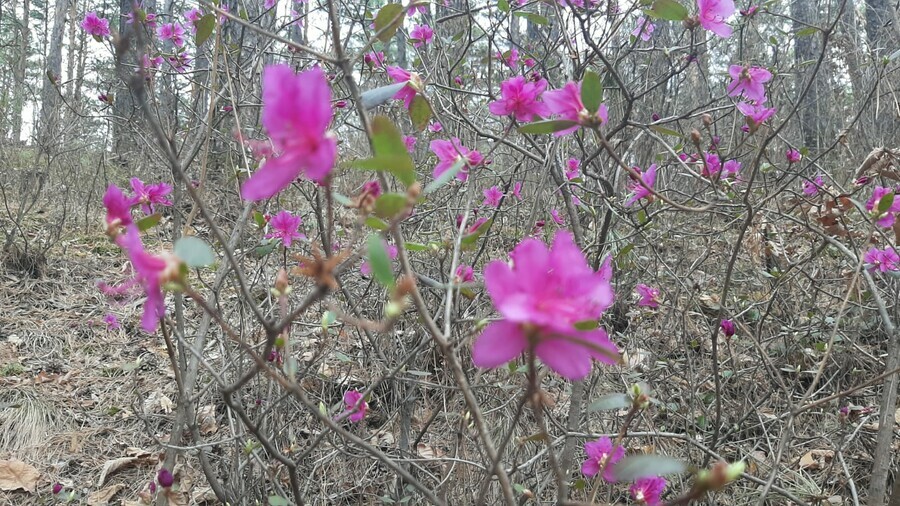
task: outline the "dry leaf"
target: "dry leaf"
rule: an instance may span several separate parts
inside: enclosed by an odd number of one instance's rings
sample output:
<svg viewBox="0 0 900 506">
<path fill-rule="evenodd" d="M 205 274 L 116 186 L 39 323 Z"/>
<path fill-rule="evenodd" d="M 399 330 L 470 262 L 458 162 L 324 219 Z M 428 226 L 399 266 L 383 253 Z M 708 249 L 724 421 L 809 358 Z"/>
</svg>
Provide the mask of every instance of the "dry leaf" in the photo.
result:
<svg viewBox="0 0 900 506">
<path fill-rule="evenodd" d="M 803 455 L 800 460 L 800 469 L 818 469 L 822 468 L 826 465 L 826 461 L 828 461 L 833 457 L 834 453 L 832 450 L 812 450 Z"/>
<path fill-rule="evenodd" d="M 102 469 L 101 474 L 98 480 L 98 487 L 104 486 L 109 476 L 119 471 L 132 466 L 141 459 L 137 457 L 124 457 L 112 460 L 105 463 Z"/>
<path fill-rule="evenodd" d="M 165 489 L 163 492 L 167 500 L 167 504 L 170 506 L 188 506 L 190 499 L 187 494 L 181 491 L 176 491 L 170 488 L 171 489 Z"/>
<path fill-rule="evenodd" d="M 208 405 L 200 408 L 197 412 L 197 421 L 199 422 L 200 428 L 199 428 L 201 435 L 207 436 L 205 435 L 215 434 L 218 430 L 216 419 L 216 409 L 214 405 Z"/>
<path fill-rule="evenodd" d="M 192 502 L 195 504 L 201 504 L 209 502 L 213 503 L 217 503 L 217 498 L 215 494 L 210 487 L 204 487 L 196 490 L 192 495 Z"/>
<path fill-rule="evenodd" d="M 30 492 L 34 492 L 36 488 L 40 473 L 35 467 L 18 460 L 0 460 L 0 490 L 11 491 L 21 489 Z"/>
<path fill-rule="evenodd" d="M 125 488 L 125 484 L 116 484 L 91 493 L 87 497 L 86 501 L 88 506 L 106 506 L 112 498 L 114 496 L 121 490 Z"/>
</svg>

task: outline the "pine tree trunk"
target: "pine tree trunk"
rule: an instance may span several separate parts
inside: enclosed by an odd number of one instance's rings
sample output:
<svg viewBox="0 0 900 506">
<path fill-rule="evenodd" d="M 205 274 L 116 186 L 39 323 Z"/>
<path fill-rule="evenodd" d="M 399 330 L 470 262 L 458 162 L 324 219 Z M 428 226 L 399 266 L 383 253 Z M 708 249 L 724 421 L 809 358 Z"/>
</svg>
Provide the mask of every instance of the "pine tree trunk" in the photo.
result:
<svg viewBox="0 0 900 506">
<path fill-rule="evenodd" d="M 66 20 L 66 11 L 68 7 L 68 0 L 57 0 L 53 17 L 53 25 L 48 48 L 44 81 L 41 96 L 41 106 L 39 148 L 40 152 L 50 154 L 55 150 L 55 145 L 59 143 L 60 125 L 60 91 L 57 84 L 61 77 L 63 32 Z"/>
<path fill-rule="evenodd" d="M 22 17 L 18 24 L 20 30 L 18 59 L 14 68 L 14 81 L 11 116 L 12 128 L 11 139 L 15 142 L 21 141 L 22 125 L 23 120 L 22 116 L 27 84 L 26 80 L 27 60 L 29 52 L 29 36 L 30 38 L 29 22 L 30 0 L 23 0 L 23 10 Z"/>
</svg>

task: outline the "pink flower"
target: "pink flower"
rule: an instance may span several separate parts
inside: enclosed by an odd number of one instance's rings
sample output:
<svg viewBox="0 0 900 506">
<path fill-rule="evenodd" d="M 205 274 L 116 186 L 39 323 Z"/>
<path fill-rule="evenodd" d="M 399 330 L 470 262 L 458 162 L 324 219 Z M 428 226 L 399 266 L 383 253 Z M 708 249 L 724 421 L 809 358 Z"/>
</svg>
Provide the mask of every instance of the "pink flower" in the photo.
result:
<svg viewBox="0 0 900 506">
<path fill-rule="evenodd" d="M 171 40 L 176 47 L 180 47 L 184 45 L 184 36 L 185 32 L 183 27 L 179 24 L 173 23 L 166 23 L 159 26 L 157 30 L 157 35 L 161 41 Z"/>
<path fill-rule="evenodd" d="M 350 390 L 344 393 L 343 399 L 346 409 L 340 416 L 341 417 L 348 415 L 347 418 L 354 423 L 361 421 L 366 415 L 368 408 L 368 404 L 364 399 L 362 393 L 356 390 Z"/>
<path fill-rule="evenodd" d="M 484 190 L 485 199 L 483 203 L 484 206 L 492 207 L 497 208 L 500 204 L 500 202 L 504 195 L 500 189 L 496 185 Z"/>
<path fill-rule="evenodd" d="M 735 65 L 731 65 L 728 70 L 733 81 L 727 86 L 728 96 L 735 97 L 742 94 L 747 99 L 761 104 L 765 102 L 766 98 L 764 84 L 772 79 L 772 74 L 766 69 L 762 67 L 754 67 Z"/>
<path fill-rule="evenodd" d="M 871 212 L 876 210 L 882 198 L 889 194 L 894 194 L 894 199 L 891 206 L 884 215 L 879 217 L 876 222 L 880 227 L 889 228 L 894 224 L 895 218 L 895 213 L 900 212 L 900 198 L 898 198 L 892 188 L 876 186 L 871 197 L 866 204 L 866 209 Z"/>
<path fill-rule="evenodd" d="M 196 24 L 202 17 L 202 11 L 197 8 L 193 8 L 185 11 L 183 15 L 185 19 L 189 24 L 191 28 L 192 33 L 196 33 Z"/>
<path fill-rule="evenodd" d="M 397 246 L 383 241 L 383 243 L 388 254 L 390 260 L 395 260 L 398 256 L 399 252 Z M 371 266 L 367 260 L 361 264 L 360 269 L 361 274 L 365 276 L 369 276 L 372 274 L 372 270 Z"/>
<path fill-rule="evenodd" d="M 574 243 L 571 234 L 565 231 L 557 231 L 552 248 L 537 239 L 525 239 L 511 252 L 512 266 L 502 261 L 492 261 L 484 270 L 485 285 L 497 311 L 506 319 L 489 324 L 473 344 L 472 353 L 473 361 L 477 367 L 493 368 L 512 360 L 527 350 L 532 350 L 541 361 L 563 377 L 573 380 L 583 379 L 592 371 L 591 357 L 606 364 L 615 364 L 618 350 L 601 328 L 585 331 L 574 329 L 575 322 L 599 318 L 612 303 L 614 294 L 608 279 L 592 271 L 583 254 Z"/>
<path fill-rule="evenodd" d="M 657 506 L 660 502 L 661 497 L 666 487 L 667 483 L 665 479 L 661 477 L 647 477 L 636 480 L 629 489 L 631 495 L 639 505 L 652 506 Z"/>
<path fill-rule="evenodd" d="M 385 57 L 384 52 L 380 51 L 373 51 L 364 55 L 364 62 L 371 67 L 375 66 L 380 67 L 384 66 L 384 61 Z"/>
<path fill-rule="evenodd" d="M 119 244 L 127 252 L 135 273 L 134 279 L 125 284 L 137 283 L 141 285 L 147 297 L 144 303 L 142 319 L 142 328 L 149 333 L 155 332 L 159 321 L 165 315 L 165 304 L 161 286 L 167 281 L 177 278 L 179 271 L 179 261 L 173 255 L 157 256 L 150 254 L 145 251 L 136 226 L 130 226 L 120 238 Z"/>
<path fill-rule="evenodd" d="M 162 56 L 158 56 L 151 58 L 147 53 L 142 56 L 142 65 L 144 69 L 150 70 L 155 69 L 160 67 L 164 61 L 164 59 Z"/>
<path fill-rule="evenodd" d="M 745 115 L 751 131 L 756 129 L 761 124 L 773 116 L 777 112 L 777 108 L 767 108 L 758 103 L 741 102 L 737 104 L 737 107 L 740 112 Z"/>
<path fill-rule="evenodd" d="M 551 217 L 556 224 L 561 226 L 565 225 L 565 223 L 559 212 L 556 208 L 551 208 L 550 213 Z"/>
<path fill-rule="evenodd" d="M 453 80 L 456 85 L 460 87 L 462 87 L 464 83 L 464 82 L 461 76 L 455 76 Z"/>
<path fill-rule="evenodd" d="M 569 158 L 566 163 L 565 175 L 568 180 L 572 180 L 580 176 L 580 160 L 573 158 Z"/>
<path fill-rule="evenodd" d="M 166 183 L 162 182 L 152 185 L 146 185 L 138 178 L 134 177 L 130 181 L 134 196 L 132 202 L 134 204 L 140 204 L 145 215 L 153 214 L 154 210 L 153 205 L 155 204 L 163 206 L 171 206 L 172 202 L 165 197 L 172 192 L 172 187 Z"/>
<path fill-rule="evenodd" d="M 523 63 L 525 67 L 529 68 L 533 67 L 537 65 L 537 63 L 534 58 L 529 57 L 524 60 Z"/>
<path fill-rule="evenodd" d="M 713 178 L 720 172 L 722 168 L 720 159 L 718 155 L 714 153 L 707 152 L 703 154 L 705 162 L 702 167 L 701 176 Z"/>
<path fill-rule="evenodd" d="M 416 73 L 412 73 L 398 66 L 386 66 L 387 75 L 392 78 L 395 83 L 406 82 L 407 86 L 404 87 L 395 94 L 393 98 L 403 100 L 407 110 L 411 107 L 412 102 L 416 95 L 423 90 L 424 84 L 420 77 Z"/>
<path fill-rule="evenodd" d="M 428 5 L 426 4 L 421 4 L 413 6 L 408 12 L 408 15 L 411 16 L 415 14 L 415 13 L 426 14 L 428 13 Z"/>
<path fill-rule="evenodd" d="M 443 127 L 441 123 L 437 121 L 434 122 L 428 125 L 428 130 L 432 132 L 433 133 L 437 133 L 443 131 Z"/>
<path fill-rule="evenodd" d="M 382 189 L 379 182 L 376 180 L 370 180 L 363 184 L 361 194 L 366 194 L 370 195 L 374 198 L 379 197 L 382 193 Z"/>
<path fill-rule="evenodd" d="M 658 298 L 660 294 L 660 290 L 641 283 L 637 285 L 635 290 L 640 297 L 640 299 L 637 304 L 642 307 L 658 308 L 659 302 Z"/>
<path fill-rule="evenodd" d="M 108 329 L 116 330 L 121 327 L 116 315 L 110 313 L 104 316 L 103 321 L 106 325 Z"/>
<path fill-rule="evenodd" d="M 824 182 L 822 175 L 817 175 L 815 179 L 811 181 L 809 180 L 804 180 L 802 187 L 802 190 L 805 195 L 811 197 L 817 195 Z"/>
<path fill-rule="evenodd" d="M 133 201 L 125 195 L 119 187 L 111 184 L 104 195 L 103 199 L 103 203 L 107 211 L 106 216 L 107 234 L 114 238 L 118 235 L 120 227 L 127 227 L 133 224 L 132 216 L 130 211 Z"/>
<path fill-rule="evenodd" d="M 732 35 L 732 28 L 726 24 L 726 19 L 733 15 L 735 11 L 735 6 L 733 0 L 697 0 L 699 15 L 699 23 L 705 29 L 714 33 L 720 37 L 727 38 Z"/>
<path fill-rule="evenodd" d="M 87 33 L 97 38 L 105 38 L 110 36 L 109 20 L 105 18 L 101 18 L 94 12 L 87 12 L 81 23 L 81 28 Z"/>
<path fill-rule="evenodd" d="M 418 48 L 431 43 L 434 33 L 431 27 L 427 25 L 416 25 L 410 33 L 410 36 L 414 47 Z"/>
<path fill-rule="evenodd" d="M 631 195 L 625 203 L 626 207 L 630 206 L 639 200 L 646 198 L 649 200 L 652 196 L 652 192 L 637 182 L 632 177 L 632 181 L 628 185 L 628 189 L 631 193 Z M 655 182 L 657 170 L 657 164 L 651 164 L 648 168 L 646 172 L 642 172 L 639 168 L 635 167 L 635 169 L 640 175 L 642 180 L 648 187 L 653 188 Z"/>
<path fill-rule="evenodd" d="M 651 22 L 649 18 L 644 17 L 640 17 L 637 22 L 637 24 L 631 34 L 637 38 L 638 37 L 645 42 L 650 40 L 655 29 L 655 25 Z"/>
<path fill-rule="evenodd" d="M 269 10 L 267 9 L 271 9 L 276 6 L 277 0 L 265 0 L 264 3 L 264 9 Z"/>
<path fill-rule="evenodd" d="M 191 57 L 185 52 L 171 56 L 170 55 L 167 59 L 169 63 L 177 72 L 181 73 L 185 72 L 190 65 L 191 61 Z"/>
<path fill-rule="evenodd" d="M 725 319 L 720 322 L 720 327 L 724 335 L 729 338 L 735 334 L 735 325 L 733 321 L 729 319 Z"/>
<path fill-rule="evenodd" d="M 732 159 L 725 162 L 722 167 L 723 174 L 727 177 L 736 177 L 742 168 L 742 164 L 738 161 L 734 159 Z"/>
<path fill-rule="evenodd" d="M 474 271 L 472 267 L 460 264 L 457 268 L 455 275 L 455 282 L 459 283 L 474 282 Z"/>
<path fill-rule="evenodd" d="M 791 164 L 800 162 L 802 158 L 801 153 L 797 150 L 792 148 L 787 150 L 785 154 L 787 161 Z"/>
<path fill-rule="evenodd" d="M 430 148 L 437 156 L 439 161 L 433 171 L 433 177 L 437 178 L 449 169 L 460 160 L 465 160 L 466 163 L 460 171 L 456 174 L 456 178 L 466 182 L 468 175 L 468 170 L 479 165 L 483 162 L 483 157 L 478 151 L 469 149 L 462 145 L 459 139 L 455 137 L 449 141 L 445 140 L 433 140 L 430 144 Z"/>
<path fill-rule="evenodd" d="M 522 185 L 523 185 L 522 181 L 516 181 L 514 184 L 512 192 L 515 197 L 519 200 L 523 200 L 523 196 L 521 195 Z"/>
<path fill-rule="evenodd" d="M 890 271 L 897 271 L 900 258 L 894 248 L 885 248 L 881 250 L 873 247 L 868 250 L 864 256 L 864 262 L 867 264 L 870 271 L 878 271 L 883 273 Z"/>
<path fill-rule="evenodd" d="M 622 446 L 618 446 L 613 450 L 613 441 L 608 437 L 603 437 L 595 441 L 585 443 L 584 450 L 588 458 L 582 463 L 582 472 L 585 476 L 592 477 L 597 475 L 604 466 L 603 479 L 611 483 L 616 481 L 613 471 L 614 465 L 624 457 L 625 451 Z"/>
<path fill-rule="evenodd" d="M 414 137 L 405 135 L 403 138 L 404 143 L 408 152 L 411 153 L 413 152 L 417 139 Z"/>
<path fill-rule="evenodd" d="M 265 68 L 262 75 L 263 97 L 262 122 L 269 135 L 278 155 L 270 159 L 242 185 L 242 197 L 249 200 L 261 200 L 273 196 L 288 186 L 302 173 L 313 180 L 322 184 L 333 168 L 337 152 L 336 139 L 326 131 L 332 119 L 331 92 L 324 75 L 319 66 L 296 75 L 288 65 L 272 65 Z"/>
<path fill-rule="evenodd" d="M 519 57 L 519 52 L 515 47 L 505 52 L 497 52 L 495 56 L 505 64 L 511 69 L 513 69 L 516 67 Z"/>
<path fill-rule="evenodd" d="M 297 232 L 303 220 L 300 216 L 294 216 L 288 211 L 282 210 L 269 220 L 269 224 L 272 229 L 264 238 L 274 238 L 281 239 L 285 248 L 290 248 L 293 240 L 304 238 L 304 234 Z"/>
<path fill-rule="evenodd" d="M 165 468 L 161 468 L 158 472 L 157 479 L 157 483 L 164 488 L 169 488 L 173 486 L 174 482 L 174 477 L 170 471 Z"/>
<path fill-rule="evenodd" d="M 550 114 L 546 105 L 538 101 L 541 95 L 547 89 L 547 82 L 542 79 L 536 82 L 527 82 L 523 76 L 517 76 L 502 82 L 500 87 L 501 93 L 501 98 L 489 104 L 489 110 L 492 114 L 500 116 L 512 115 L 517 121 L 524 122 L 530 121 L 536 116 L 544 117 Z"/>
<path fill-rule="evenodd" d="M 580 126 L 594 127 L 608 122 L 608 110 L 606 104 L 600 104 L 598 111 L 592 115 L 587 111 L 581 99 L 581 82 L 567 82 L 562 89 L 545 92 L 542 98 L 552 114 L 557 115 L 559 119 L 577 122 L 576 126 L 557 132 L 555 136 L 561 136 L 574 132 Z"/>
<path fill-rule="evenodd" d="M 747 17 L 751 17 L 757 13 L 759 6 L 755 5 L 754 5 L 752 6 L 751 6 L 746 9 L 742 9 L 739 11 L 742 16 Z"/>
</svg>

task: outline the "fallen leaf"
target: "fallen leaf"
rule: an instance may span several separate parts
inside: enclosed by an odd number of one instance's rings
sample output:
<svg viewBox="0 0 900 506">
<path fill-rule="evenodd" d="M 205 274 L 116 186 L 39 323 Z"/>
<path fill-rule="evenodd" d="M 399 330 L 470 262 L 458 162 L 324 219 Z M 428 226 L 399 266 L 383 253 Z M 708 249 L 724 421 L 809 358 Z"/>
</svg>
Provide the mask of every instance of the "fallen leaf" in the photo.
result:
<svg viewBox="0 0 900 506">
<path fill-rule="evenodd" d="M 216 419 L 216 409 L 214 405 L 208 405 L 200 408 L 197 412 L 197 421 L 199 422 L 200 428 L 199 428 L 201 435 L 208 435 L 215 434 L 218 430 Z"/>
<path fill-rule="evenodd" d="M 30 465 L 18 460 L 0 460 L 0 490 L 11 491 L 21 489 L 30 492 L 34 492 L 36 488 L 40 473 L 37 469 Z"/>
<path fill-rule="evenodd" d="M 101 474 L 98 480 L 98 487 L 102 487 L 106 482 L 108 477 L 113 474 L 124 469 L 131 467 L 140 460 L 138 457 L 124 457 L 112 460 L 106 462 L 101 470 Z"/>
<path fill-rule="evenodd" d="M 110 500 L 121 490 L 125 488 L 125 484 L 117 484 L 96 491 L 91 493 L 87 496 L 86 501 L 88 506 L 107 506 Z"/>
<path fill-rule="evenodd" d="M 215 494 L 210 487 L 204 487 L 196 490 L 192 495 L 192 502 L 195 504 L 201 504 L 209 502 L 213 503 L 217 502 L 217 498 Z"/>
<path fill-rule="evenodd" d="M 826 465 L 826 461 L 828 461 L 833 457 L 834 453 L 832 450 L 811 450 L 802 456 L 800 460 L 800 469 L 818 469 L 822 468 Z"/>
</svg>

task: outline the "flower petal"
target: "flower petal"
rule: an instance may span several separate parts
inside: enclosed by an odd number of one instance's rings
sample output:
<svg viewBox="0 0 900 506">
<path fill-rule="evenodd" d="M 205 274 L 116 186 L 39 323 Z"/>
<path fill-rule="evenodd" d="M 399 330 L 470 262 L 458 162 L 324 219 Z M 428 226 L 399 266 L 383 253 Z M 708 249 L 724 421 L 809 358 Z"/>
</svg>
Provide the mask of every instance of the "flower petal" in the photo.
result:
<svg viewBox="0 0 900 506">
<path fill-rule="evenodd" d="M 290 152 L 267 160 L 264 165 L 253 174 L 248 180 L 243 183 L 241 191 L 242 198 L 249 200 L 262 200 L 273 196 L 288 186 L 299 176 L 302 166 L 301 158 Z"/>
<path fill-rule="evenodd" d="M 564 377 L 571 380 L 581 380 L 590 374 L 592 365 L 590 354 L 586 352 L 585 347 L 563 338 L 547 338 L 541 340 L 535 348 L 535 352 L 539 359 L 554 371 Z"/>
<path fill-rule="evenodd" d="M 485 328 L 481 335 L 477 337 L 472 347 L 472 354 L 473 362 L 476 366 L 484 368 L 493 368 L 506 363 L 520 355 L 526 348 L 528 344 L 527 338 L 519 326 L 514 323 L 505 321 L 498 321 L 490 324 Z"/>
</svg>

